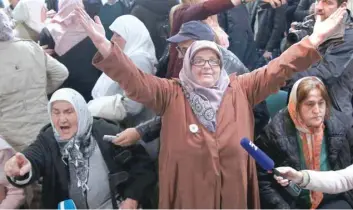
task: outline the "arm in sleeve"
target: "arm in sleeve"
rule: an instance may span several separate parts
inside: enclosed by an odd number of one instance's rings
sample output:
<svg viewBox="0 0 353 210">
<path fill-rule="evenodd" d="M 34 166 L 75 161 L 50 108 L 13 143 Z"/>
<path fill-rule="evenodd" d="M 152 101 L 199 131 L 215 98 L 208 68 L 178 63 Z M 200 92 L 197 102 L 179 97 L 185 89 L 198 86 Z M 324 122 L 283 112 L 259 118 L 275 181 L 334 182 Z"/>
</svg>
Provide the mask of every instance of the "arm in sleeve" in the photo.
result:
<svg viewBox="0 0 353 210">
<path fill-rule="evenodd" d="M 257 170 L 259 186 L 261 202 L 266 208 L 281 209 L 290 209 L 290 205 L 284 200 L 279 191 L 273 186 L 278 185 L 275 181 L 272 174 L 266 173 L 268 172 L 264 170 L 257 164 Z M 273 153 L 276 147 L 269 142 L 276 137 L 270 135 L 265 129 L 256 140 L 255 143 L 260 149 L 274 159 L 275 155 Z"/>
<path fill-rule="evenodd" d="M 293 73 L 306 70 L 311 64 L 316 62 L 319 60 L 320 56 L 316 49 L 312 45 L 307 37 L 298 43 L 293 45 L 283 53 L 277 58 L 269 62 L 269 64 L 250 73 L 245 74 L 238 77 L 238 80 L 245 93 L 247 96 L 249 103 L 253 106 L 264 100 L 269 95 L 278 91 L 281 87 L 285 85 L 285 81 L 291 77 Z"/>
<path fill-rule="evenodd" d="M 48 94 L 52 93 L 60 87 L 68 77 L 69 73 L 67 68 L 61 63 L 49 55 L 45 53 L 46 59 L 47 80 L 47 92 Z"/>
<path fill-rule="evenodd" d="M 155 186 L 157 182 L 157 174 L 153 162 L 145 150 L 142 145 L 137 145 L 130 147 L 133 157 L 130 161 L 130 172 L 129 170 L 130 177 L 125 189 L 124 193 L 125 197 L 135 200 L 140 201 L 144 200 Z"/>
<path fill-rule="evenodd" d="M 151 109 L 160 115 L 164 112 L 169 103 L 172 96 L 175 93 L 178 86 L 177 82 L 170 80 L 159 78 L 150 74 L 147 74 L 138 69 L 134 63 L 125 55 L 119 47 L 112 44 L 111 53 L 105 60 L 100 53 L 97 53 L 93 59 L 93 63 L 97 68 L 101 70 L 113 80 L 119 83 L 120 87 L 124 90 L 128 98 L 142 104 Z"/>
<path fill-rule="evenodd" d="M 269 40 L 266 46 L 266 51 L 271 52 L 275 49 L 279 48 L 280 47 L 280 43 L 286 29 L 286 21 L 284 21 L 286 17 L 285 13 L 286 7 L 287 6 L 281 6 L 281 7 L 274 9 L 274 13 L 275 13 L 273 21 L 274 21 L 273 26 L 272 32 Z"/>
<path fill-rule="evenodd" d="M 349 64 L 353 61 L 352 52 L 353 54 L 352 45 L 350 44 L 344 43 L 334 47 L 328 52 L 324 54 L 322 59 L 318 62 L 312 66 L 306 71 L 300 72 L 295 73 L 290 80 L 286 86 L 288 87 L 292 87 L 296 81 L 304 77 L 309 76 L 315 76 L 327 82 L 330 80 L 334 80 L 340 77 L 347 68 Z"/>
<path fill-rule="evenodd" d="M 142 140 L 147 143 L 152 141 L 159 137 L 160 136 L 161 126 L 161 118 L 160 116 L 156 116 L 156 117 L 137 126 L 136 127 L 137 132 L 140 134 Z"/>
<path fill-rule="evenodd" d="M 311 5 L 310 4 L 310 0 L 300 0 L 300 1 L 294 13 L 294 20 L 300 22 L 302 22 L 303 21 L 305 17 L 309 15 L 309 9 Z"/>
<path fill-rule="evenodd" d="M 27 186 L 33 183 L 39 179 L 44 173 L 45 161 L 45 155 L 48 155 L 48 151 L 44 149 L 40 135 L 35 142 L 34 142 L 22 152 L 26 158 L 30 161 L 32 167 L 31 171 L 27 174 L 23 176 L 22 181 L 14 181 L 11 177 L 7 177 L 8 180 L 13 186 L 22 188 Z"/>
<path fill-rule="evenodd" d="M 187 9 L 183 10 L 179 13 L 174 13 L 179 15 L 179 17 L 173 17 L 180 19 L 182 23 L 185 23 L 194 20 L 204 20 L 211 16 L 232 8 L 236 5 L 240 4 L 240 1 L 236 0 L 210 0 L 202 3 L 197 4 L 189 6 Z"/>
<path fill-rule="evenodd" d="M 353 189 L 353 165 L 341 170 L 335 171 L 318 172 L 316 171 L 306 171 L 309 175 L 310 179 L 309 183 L 305 188 L 310 190 L 323 192 L 326 193 L 332 194 L 336 194 L 348 191 Z"/>
</svg>

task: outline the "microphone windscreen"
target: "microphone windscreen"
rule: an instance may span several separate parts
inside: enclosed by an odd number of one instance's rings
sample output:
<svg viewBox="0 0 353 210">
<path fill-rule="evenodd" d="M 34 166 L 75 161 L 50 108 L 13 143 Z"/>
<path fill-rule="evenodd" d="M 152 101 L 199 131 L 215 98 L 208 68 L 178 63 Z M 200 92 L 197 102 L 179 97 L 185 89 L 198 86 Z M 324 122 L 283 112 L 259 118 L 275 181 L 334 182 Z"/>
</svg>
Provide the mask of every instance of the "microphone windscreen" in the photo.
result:
<svg viewBox="0 0 353 210">
<path fill-rule="evenodd" d="M 241 146 L 248 152 L 250 156 L 254 158 L 258 165 L 260 165 L 265 171 L 272 170 L 274 167 L 274 161 L 260 149 L 252 142 L 248 139 L 247 138 L 243 138 L 241 141 Z"/>
<path fill-rule="evenodd" d="M 58 209 L 63 210 L 72 209 L 70 210 L 75 210 L 77 209 L 75 204 L 73 200 L 72 199 L 68 199 L 68 200 L 61 201 L 58 205 Z"/>
</svg>

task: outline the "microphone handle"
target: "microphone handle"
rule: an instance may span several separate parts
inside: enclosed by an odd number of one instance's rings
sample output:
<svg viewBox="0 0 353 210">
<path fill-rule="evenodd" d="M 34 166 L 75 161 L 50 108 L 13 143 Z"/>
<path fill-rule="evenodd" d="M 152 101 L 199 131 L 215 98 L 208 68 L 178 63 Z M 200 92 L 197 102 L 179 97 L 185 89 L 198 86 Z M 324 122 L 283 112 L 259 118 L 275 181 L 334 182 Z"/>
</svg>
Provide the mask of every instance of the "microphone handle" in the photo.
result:
<svg viewBox="0 0 353 210">
<path fill-rule="evenodd" d="M 294 197 L 298 197 L 301 192 L 301 188 L 296 184 L 291 181 L 289 181 L 289 185 L 288 185 L 285 187 L 284 187 L 289 194 Z M 276 176 L 280 176 L 285 178 L 279 171 L 274 168 L 273 171 Z"/>
</svg>

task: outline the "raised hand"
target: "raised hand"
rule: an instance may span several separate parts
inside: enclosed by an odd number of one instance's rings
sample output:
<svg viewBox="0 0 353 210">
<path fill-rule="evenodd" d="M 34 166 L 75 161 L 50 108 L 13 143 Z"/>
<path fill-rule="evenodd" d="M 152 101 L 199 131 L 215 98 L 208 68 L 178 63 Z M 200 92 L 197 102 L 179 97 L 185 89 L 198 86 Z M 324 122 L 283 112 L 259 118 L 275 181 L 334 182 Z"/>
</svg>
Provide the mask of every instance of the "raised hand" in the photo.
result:
<svg viewBox="0 0 353 210">
<path fill-rule="evenodd" d="M 75 14 L 79 22 L 86 31 L 91 40 L 96 44 L 100 44 L 100 43 L 105 41 L 106 40 L 104 27 L 103 26 L 99 17 L 97 16 L 94 17 L 94 21 L 91 19 L 89 15 L 85 12 L 83 8 L 76 8 L 75 10 Z"/>
<path fill-rule="evenodd" d="M 30 171 L 32 167 L 30 161 L 21 153 L 17 153 L 5 163 L 4 170 L 6 175 L 10 177 L 21 176 L 25 175 L 26 174 Z"/>
<path fill-rule="evenodd" d="M 301 172 L 297 171 L 294 169 L 290 167 L 279 167 L 275 169 L 280 172 L 283 176 L 278 176 L 274 175 L 274 177 L 279 184 L 283 186 L 287 186 L 289 183 L 289 181 L 291 181 L 297 184 L 299 184 L 301 183 L 303 179 L 303 175 Z"/>
<path fill-rule="evenodd" d="M 332 14 L 326 19 L 324 20 L 321 19 L 321 16 L 317 16 L 316 19 L 312 35 L 310 36 L 310 40 L 314 46 L 318 46 L 322 43 L 334 36 L 338 29 L 344 24 L 343 20 L 347 12 L 346 10 L 346 6 L 341 6 Z"/>
</svg>

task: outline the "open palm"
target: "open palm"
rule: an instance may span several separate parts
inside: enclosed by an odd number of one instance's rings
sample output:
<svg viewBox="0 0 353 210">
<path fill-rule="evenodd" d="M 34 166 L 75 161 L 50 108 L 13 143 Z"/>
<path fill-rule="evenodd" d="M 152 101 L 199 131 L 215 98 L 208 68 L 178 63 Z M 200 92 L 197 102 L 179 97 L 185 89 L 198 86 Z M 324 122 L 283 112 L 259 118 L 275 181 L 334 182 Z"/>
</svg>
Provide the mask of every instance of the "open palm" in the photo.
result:
<svg viewBox="0 0 353 210">
<path fill-rule="evenodd" d="M 338 29 L 343 26 L 341 25 L 344 24 L 343 19 L 346 13 L 346 7 L 340 7 L 332 14 L 326 19 L 325 20 L 321 20 L 321 16 L 316 16 L 316 21 L 314 26 L 313 35 L 314 33 L 324 40 L 325 41 L 333 37 L 338 33 L 340 33 L 340 29 L 339 31 Z"/>
<path fill-rule="evenodd" d="M 105 40 L 106 39 L 105 35 L 105 31 L 103 26 L 101 22 L 99 17 L 97 16 L 94 17 L 94 22 L 87 13 L 81 8 L 77 8 L 76 11 L 76 15 L 78 19 L 79 22 L 86 31 L 88 35 L 93 42 L 97 44 Z"/>
</svg>

